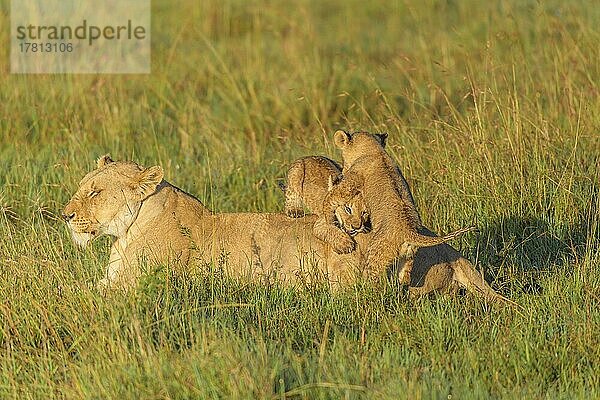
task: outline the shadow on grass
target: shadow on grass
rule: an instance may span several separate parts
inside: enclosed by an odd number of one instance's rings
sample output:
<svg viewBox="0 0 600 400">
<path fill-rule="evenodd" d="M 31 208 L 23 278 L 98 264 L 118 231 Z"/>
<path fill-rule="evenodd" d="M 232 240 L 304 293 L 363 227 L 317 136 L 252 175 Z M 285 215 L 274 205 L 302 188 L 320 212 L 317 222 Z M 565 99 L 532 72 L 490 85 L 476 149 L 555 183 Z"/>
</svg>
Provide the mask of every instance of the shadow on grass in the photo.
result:
<svg viewBox="0 0 600 400">
<path fill-rule="evenodd" d="M 542 294 L 543 289 L 539 282 L 540 273 L 554 274 L 567 265 L 578 264 L 584 258 L 589 237 L 594 231 L 598 232 L 598 223 L 596 206 L 597 202 L 593 198 L 587 211 L 581 214 L 578 221 L 570 225 L 563 225 L 553 224 L 537 216 L 531 215 L 514 215 L 497 220 L 487 226 L 480 228 L 477 251 L 477 263 L 484 266 L 487 272 L 494 275 L 501 286 L 509 280 L 513 282 L 507 285 L 513 290 L 531 294 Z M 520 277 L 516 281 L 514 275 Z"/>
<path fill-rule="evenodd" d="M 570 267 L 581 265 L 589 251 L 588 247 L 597 248 L 600 244 L 600 219 L 598 215 L 598 199 L 599 187 L 594 185 L 582 195 L 585 203 L 578 206 L 577 218 L 571 218 L 571 224 L 567 216 L 557 218 L 555 210 L 550 210 L 546 213 L 515 215 L 500 218 L 484 226 L 480 226 L 476 246 L 470 251 L 463 252 L 463 256 L 472 262 L 476 270 L 483 271 L 487 282 L 498 292 L 508 297 L 516 293 L 522 293 L 539 295 L 545 291 L 541 284 L 543 275 L 570 274 L 575 268 Z M 444 265 L 460 258 L 460 253 L 447 244 L 419 250 L 415 258 L 413 273 L 411 277 L 411 287 L 419 288 L 424 286 L 427 280 L 434 282 L 450 279 Z M 432 231 L 424 230 L 424 234 L 433 235 Z M 437 284 L 442 289 L 444 284 Z"/>
</svg>

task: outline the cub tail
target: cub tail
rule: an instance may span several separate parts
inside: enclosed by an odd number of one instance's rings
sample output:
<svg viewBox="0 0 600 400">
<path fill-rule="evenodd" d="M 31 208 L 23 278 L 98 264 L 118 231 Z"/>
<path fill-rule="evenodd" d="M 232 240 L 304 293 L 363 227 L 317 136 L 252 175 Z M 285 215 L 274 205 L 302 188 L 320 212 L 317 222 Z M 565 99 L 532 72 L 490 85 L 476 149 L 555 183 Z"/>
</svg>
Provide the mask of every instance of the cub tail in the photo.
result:
<svg viewBox="0 0 600 400">
<path fill-rule="evenodd" d="M 462 228 L 444 236 L 428 236 L 417 233 L 409 240 L 410 244 L 418 248 L 435 246 L 439 245 L 456 238 L 468 232 L 475 231 L 477 227 L 473 226 L 469 226 L 471 227 Z"/>
<path fill-rule="evenodd" d="M 455 264 L 453 280 L 470 292 L 481 296 L 488 301 L 492 303 L 504 303 L 522 310 L 523 308 L 517 303 L 499 294 L 493 290 L 478 271 L 476 271 L 472 264 L 467 260 L 463 258 L 459 258 Z"/>
</svg>

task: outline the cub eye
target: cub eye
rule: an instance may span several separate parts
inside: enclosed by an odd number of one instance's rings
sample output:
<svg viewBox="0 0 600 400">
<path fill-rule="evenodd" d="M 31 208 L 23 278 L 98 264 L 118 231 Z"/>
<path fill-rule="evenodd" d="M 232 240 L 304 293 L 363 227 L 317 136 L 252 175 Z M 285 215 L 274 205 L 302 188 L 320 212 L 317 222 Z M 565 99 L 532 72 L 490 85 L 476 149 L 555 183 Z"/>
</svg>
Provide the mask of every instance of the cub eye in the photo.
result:
<svg viewBox="0 0 600 400">
<path fill-rule="evenodd" d="M 349 206 L 345 205 L 344 207 L 344 211 L 348 214 L 351 214 L 352 213 L 352 209 Z"/>
<path fill-rule="evenodd" d="M 98 195 L 101 191 L 102 190 L 93 190 L 89 192 L 88 195 L 89 198 L 93 198 Z"/>
</svg>

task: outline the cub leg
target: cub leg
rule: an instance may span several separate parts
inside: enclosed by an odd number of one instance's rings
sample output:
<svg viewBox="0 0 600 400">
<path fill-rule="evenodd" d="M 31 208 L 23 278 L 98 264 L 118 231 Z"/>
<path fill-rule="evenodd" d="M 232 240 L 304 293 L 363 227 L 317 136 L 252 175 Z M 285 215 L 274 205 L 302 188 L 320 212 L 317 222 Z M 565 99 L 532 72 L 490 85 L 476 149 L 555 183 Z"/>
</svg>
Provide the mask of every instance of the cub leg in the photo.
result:
<svg viewBox="0 0 600 400">
<path fill-rule="evenodd" d="M 396 247 L 391 244 L 390 241 L 385 239 L 387 235 L 379 231 L 373 235 L 366 251 L 366 258 L 364 268 L 366 274 L 368 278 L 378 281 L 385 273 L 387 269 L 399 255 Z M 410 279 L 410 270 L 408 275 Z M 403 269 L 406 269 L 406 265 Z"/>
<path fill-rule="evenodd" d="M 414 261 L 415 256 L 419 248 L 406 242 L 404 242 L 401 247 L 398 256 L 403 256 L 406 260 L 403 266 L 399 273 L 399 280 L 401 284 L 406 285 L 410 285 L 411 279 L 411 275 L 413 267 Z"/>
<path fill-rule="evenodd" d="M 313 234 L 319 239 L 331 245 L 336 253 L 341 254 L 346 254 L 355 250 L 356 243 L 352 237 L 331 223 L 328 223 L 325 217 L 320 216 L 315 223 L 313 227 Z"/>
<path fill-rule="evenodd" d="M 412 257 L 407 259 L 404 265 L 399 273 L 399 280 L 402 285 L 404 285 L 409 286 L 411 281 L 411 275 L 413 267 L 414 261 L 414 257 Z"/>
<path fill-rule="evenodd" d="M 290 217 L 296 218 L 301 217 L 305 215 L 304 208 L 304 203 L 301 195 L 292 189 L 288 185 L 288 187 L 284 189 L 285 197 L 285 203 L 284 207 L 286 215 Z"/>
</svg>

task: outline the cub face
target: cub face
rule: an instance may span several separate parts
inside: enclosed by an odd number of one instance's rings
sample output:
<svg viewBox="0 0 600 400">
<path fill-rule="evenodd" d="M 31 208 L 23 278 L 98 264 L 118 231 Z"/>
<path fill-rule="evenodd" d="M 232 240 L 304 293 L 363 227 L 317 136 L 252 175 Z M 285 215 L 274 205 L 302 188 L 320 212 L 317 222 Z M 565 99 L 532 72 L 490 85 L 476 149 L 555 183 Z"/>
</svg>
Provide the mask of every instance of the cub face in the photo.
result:
<svg viewBox="0 0 600 400">
<path fill-rule="evenodd" d="M 120 237 L 125 234 L 138 215 L 143 200 L 153 193 L 163 178 L 163 172 L 160 166 L 151 167 L 146 169 L 134 163 L 115 162 L 107 156 L 103 156 L 98 160 L 97 169 L 87 174 L 80 182 L 77 190 L 65 207 L 62 213 L 74 240 L 80 247 L 84 247 L 93 239 L 104 234 Z"/>
<path fill-rule="evenodd" d="M 351 191 L 339 197 L 332 193 L 332 191 L 339 181 L 340 177 L 329 179 L 328 191 L 332 194 L 330 199 L 331 203 L 335 206 L 334 211 L 335 219 L 338 227 L 350 235 L 354 236 L 360 233 L 366 233 L 370 232 L 372 228 L 369 210 L 362 193 L 358 187 L 354 186 Z"/>
<path fill-rule="evenodd" d="M 334 211 L 336 220 L 340 228 L 350 235 L 354 236 L 360 233 L 368 233 L 372 230 L 369 213 L 364 198 L 361 193 L 359 193 L 351 199 L 342 204 L 339 204 Z"/>
</svg>

